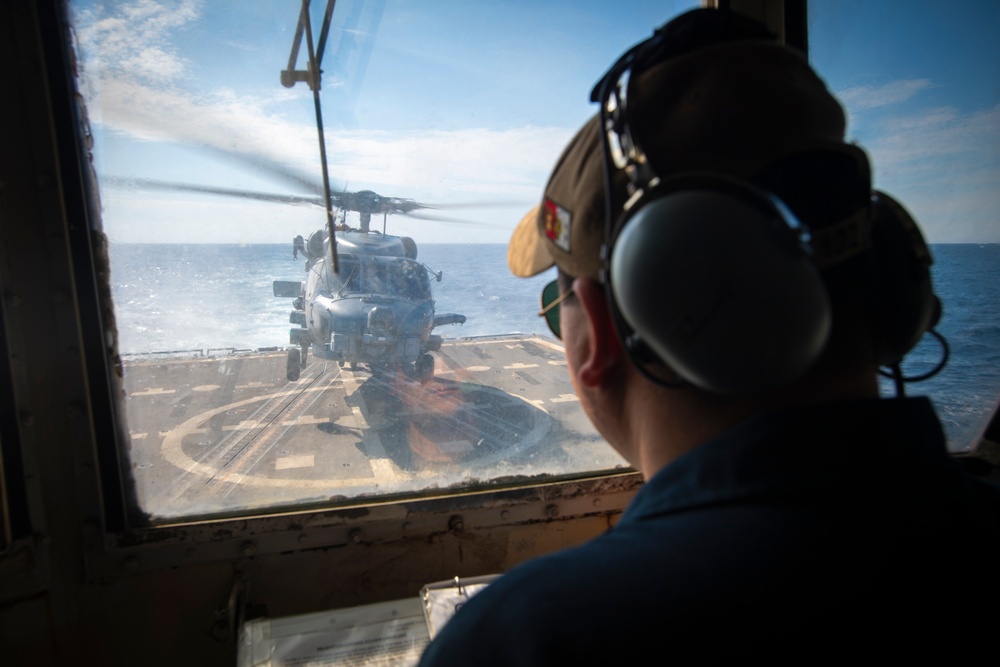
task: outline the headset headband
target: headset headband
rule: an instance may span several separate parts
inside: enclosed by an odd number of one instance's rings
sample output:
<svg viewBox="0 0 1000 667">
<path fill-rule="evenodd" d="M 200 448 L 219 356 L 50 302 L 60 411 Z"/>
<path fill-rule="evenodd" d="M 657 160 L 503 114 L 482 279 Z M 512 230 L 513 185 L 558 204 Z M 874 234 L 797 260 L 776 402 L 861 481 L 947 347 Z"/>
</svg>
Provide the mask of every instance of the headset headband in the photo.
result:
<svg viewBox="0 0 1000 667">
<path fill-rule="evenodd" d="M 628 103 L 633 94 L 632 81 L 640 73 L 658 64 L 695 50 L 729 41 L 744 40 L 776 41 L 776 36 L 758 23 L 733 12 L 708 9 L 697 9 L 686 13 L 656 29 L 651 37 L 635 45 L 625 52 L 594 86 L 589 99 L 601 104 L 602 145 L 604 154 L 606 205 L 606 241 L 610 240 L 615 222 L 621 212 L 612 211 L 612 166 L 628 175 L 628 197 L 622 208 L 625 213 L 651 188 L 656 186 L 660 180 L 639 143 L 633 135 L 629 119 Z"/>
</svg>

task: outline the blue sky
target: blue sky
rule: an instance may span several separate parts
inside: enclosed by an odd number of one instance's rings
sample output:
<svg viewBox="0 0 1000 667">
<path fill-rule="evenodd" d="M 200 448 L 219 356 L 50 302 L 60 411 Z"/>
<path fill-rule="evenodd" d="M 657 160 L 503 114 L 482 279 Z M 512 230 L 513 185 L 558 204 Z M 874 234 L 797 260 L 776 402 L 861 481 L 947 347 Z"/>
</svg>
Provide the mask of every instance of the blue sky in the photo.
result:
<svg viewBox="0 0 1000 667">
<path fill-rule="evenodd" d="M 810 2 L 810 59 L 849 110 L 849 138 L 865 147 L 873 157 L 876 186 L 900 198 L 915 213 L 931 242 L 1000 242 L 1000 4 L 994 0 L 963 0 L 952 2 L 917 0 L 881 0 L 877 3 L 854 0 L 850 2 Z"/>
<path fill-rule="evenodd" d="M 590 87 L 620 52 L 687 7 L 691 2 L 483 2 L 396 0 L 339 0 L 324 63 L 322 102 L 334 186 L 441 203 L 493 202 L 502 204 L 447 211 L 447 215 L 477 221 L 477 225 L 417 222 L 396 215 L 390 229 L 426 241 L 505 242 L 521 214 L 539 198 L 550 167 L 576 128 L 596 109 L 587 100 Z M 166 180 L 290 193 L 298 190 L 275 174 L 272 165 L 320 177 L 311 93 L 303 83 L 289 90 L 279 85 L 279 73 L 287 63 L 300 3 L 291 0 L 270 3 L 184 0 L 137 0 L 126 2 L 76 2 L 72 10 L 82 62 L 82 83 L 95 135 L 95 163 L 99 174 Z M 1000 242 L 1000 3 L 963 1 L 957 3 L 812 1 L 812 62 L 849 109 L 850 136 L 873 154 L 877 185 L 902 199 L 917 216 L 932 242 Z M 321 210 L 198 195 L 103 187 L 104 225 L 112 241 L 182 241 L 281 242 L 322 225 Z"/>
</svg>

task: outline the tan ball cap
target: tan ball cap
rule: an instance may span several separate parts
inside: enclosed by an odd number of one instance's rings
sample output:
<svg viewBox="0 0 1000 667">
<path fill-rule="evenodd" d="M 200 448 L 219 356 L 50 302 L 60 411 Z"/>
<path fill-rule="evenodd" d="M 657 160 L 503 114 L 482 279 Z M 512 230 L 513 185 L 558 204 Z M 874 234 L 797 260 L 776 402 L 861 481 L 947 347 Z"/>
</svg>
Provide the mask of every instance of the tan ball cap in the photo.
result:
<svg viewBox="0 0 1000 667">
<path fill-rule="evenodd" d="M 755 174 L 778 159 L 796 152 L 843 142 L 845 119 L 843 109 L 800 53 L 771 41 L 734 41 L 708 47 L 668 60 L 641 74 L 634 83 L 629 103 L 631 130 L 661 180 L 685 172 L 715 172 L 752 180 Z M 599 254 L 606 235 L 605 190 L 599 113 L 588 121 L 566 147 L 553 170 L 542 201 L 521 220 L 512 237 L 508 251 L 509 269 L 517 276 L 530 277 L 556 265 L 569 275 L 599 279 L 602 262 Z M 628 178 L 616 169 L 612 186 L 613 210 L 619 215 L 627 196 Z"/>
</svg>

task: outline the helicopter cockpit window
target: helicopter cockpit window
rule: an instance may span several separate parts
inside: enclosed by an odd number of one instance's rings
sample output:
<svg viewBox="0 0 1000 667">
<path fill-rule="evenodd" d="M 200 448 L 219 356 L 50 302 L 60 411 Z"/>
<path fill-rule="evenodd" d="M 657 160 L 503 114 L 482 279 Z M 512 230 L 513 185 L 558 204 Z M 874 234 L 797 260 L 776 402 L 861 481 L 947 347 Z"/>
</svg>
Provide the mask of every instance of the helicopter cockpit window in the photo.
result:
<svg viewBox="0 0 1000 667">
<path fill-rule="evenodd" d="M 405 258 L 382 259 L 376 258 L 366 258 L 359 263 L 351 260 L 344 262 L 339 276 L 332 275 L 333 290 L 341 296 L 349 294 L 362 294 L 410 300 L 431 301 L 433 297 L 427 271 L 421 264 Z"/>
<path fill-rule="evenodd" d="M 363 273 L 364 291 L 374 294 L 380 294 L 412 300 L 427 300 L 431 298 L 431 290 L 426 271 L 420 264 L 410 260 L 404 259 L 395 261 L 375 261 L 366 265 Z"/>
<path fill-rule="evenodd" d="M 339 273 L 330 273 L 330 282 L 332 286 L 331 291 L 342 295 L 348 293 L 362 291 L 360 267 L 356 261 L 348 261 L 344 260 L 341 264 Z"/>
<path fill-rule="evenodd" d="M 483 3 L 338 0 L 328 26 L 325 1 L 308 3 L 309 26 L 300 22 L 301 2 L 261 3 L 188 0 L 70 0 L 79 79 L 93 138 L 92 161 L 100 189 L 103 232 L 107 234 L 128 438 L 121 453 L 141 512 L 160 524 L 205 515 L 221 516 L 477 487 L 602 474 L 625 465 L 594 432 L 571 390 L 560 345 L 536 315 L 539 292 L 550 275 L 526 281 L 509 276 L 504 256 L 510 231 L 540 196 L 548 172 L 575 129 L 594 111 L 586 95 L 609 61 L 668 17 L 698 4 L 694 1 L 595 3 L 587 13 L 560 3 Z M 339 254 L 339 276 L 327 242 L 332 232 Z"/>
</svg>

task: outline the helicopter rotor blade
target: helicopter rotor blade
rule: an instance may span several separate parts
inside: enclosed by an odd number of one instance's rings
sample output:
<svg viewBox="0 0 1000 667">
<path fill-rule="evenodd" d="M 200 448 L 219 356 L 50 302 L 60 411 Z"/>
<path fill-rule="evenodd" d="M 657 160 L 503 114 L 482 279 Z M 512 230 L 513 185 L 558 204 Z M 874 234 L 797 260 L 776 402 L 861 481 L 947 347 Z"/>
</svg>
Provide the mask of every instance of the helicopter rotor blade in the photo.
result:
<svg viewBox="0 0 1000 667">
<path fill-rule="evenodd" d="M 210 194 L 296 205 L 307 204 L 319 206 L 323 206 L 322 196 L 314 195 L 285 195 L 238 189 L 180 183 L 176 183 L 145 179 L 135 179 L 116 177 L 110 177 L 104 180 L 111 185 L 133 189 L 145 189 Z"/>
<path fill-rule="evenodd" d="M 482 201 L 456 202 L 438 203 L 419 203 L 420 208 L 424 208 L 437 210 L 460 209 L 490 208 L 497 207 L 506 207 L 510 206 L 524 208 L 530 208 L 533 204 L 522 201 L 502 200 L 484 200 Z"/>
<path fill-rule="evenodd" d="M 411 199 L 393 198 L 386 198 L 386 208 L 388 213 L 397 213 L 408 214 L 413 211 L 421 209 L 432 208 L 431 206 L 421 203 Z"/>
<path fill-rule="evenodd" d="M 398 213 L 410 215 L 415 211 L 424 209 L 431 210 L 470 209 L 507 206 L 530 207 L 530 205 L 523 202 L 501 201 L 454 202 L 446 203 L 431 203 L 421 202 L 409 199 L 385 197 L 381 199 L 383 206 L 377 211 L 371 212 L 388 213 Z"/>
<path fill-rule="evenodd" d="M 501 228 L 501 226 L 467 219 L 433 215 L 410 212 L 401 214 L 408 219 L 424 220 L 428 221 L 477 226 Z"/>
<path fill-rule="evenodd" d="M 205 144 L 196 144 L 197 148 L 214 154 L 218 157 L 230 161 L 250 170 L 267 175 L 296 189 L 301 189 L 317 195 L 322 195 L 323 187 L 321 182 L 307 173 L 282 163 L 278 160 L 259 153 L 247 153 L 236 150 Z"/>
<path fill-rule="evenodd" d="M 465 219 L 417 213 L 422 210 L 443 210 L 517 205 L 524 206 L 524 204 L 512 202 L 475 202 L 428 204 L 405 198 L 383 197 L 371 191 L 331 192 L 332 205 L 339 210 L 373 214 L 399 214 L 414 219 L 452 223 L 483 224 Z M 215 195 L 293 205 L 307 205 L 324 206 L 323 196 L 319 194 L 289 195 L 225 187 L 161 181 L 153 179 L 112 177 L 102 179 L 109 185 L 130 190 L 156 190 Z"/>
</svg>

